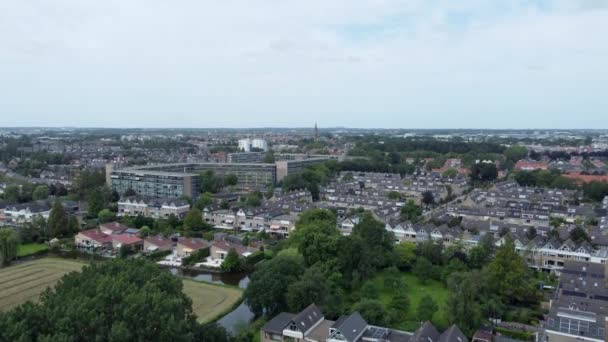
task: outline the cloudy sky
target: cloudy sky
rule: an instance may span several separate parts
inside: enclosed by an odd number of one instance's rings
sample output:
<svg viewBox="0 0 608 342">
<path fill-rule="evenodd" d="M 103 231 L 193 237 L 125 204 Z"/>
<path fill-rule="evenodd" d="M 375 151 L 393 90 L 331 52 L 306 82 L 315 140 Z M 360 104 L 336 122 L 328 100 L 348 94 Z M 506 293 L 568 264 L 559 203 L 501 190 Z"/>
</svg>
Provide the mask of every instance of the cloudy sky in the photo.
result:
<svg viewBox="0 0 608 342">
<path fill-rule="evenodd" d="M 432 128 L 608 128 L 608 0 L 201 0 L 1 0 L 0 5 L 0 126 L 202 127 L 312 126 L 315 120 L 322 126 Z"/>
</svg>

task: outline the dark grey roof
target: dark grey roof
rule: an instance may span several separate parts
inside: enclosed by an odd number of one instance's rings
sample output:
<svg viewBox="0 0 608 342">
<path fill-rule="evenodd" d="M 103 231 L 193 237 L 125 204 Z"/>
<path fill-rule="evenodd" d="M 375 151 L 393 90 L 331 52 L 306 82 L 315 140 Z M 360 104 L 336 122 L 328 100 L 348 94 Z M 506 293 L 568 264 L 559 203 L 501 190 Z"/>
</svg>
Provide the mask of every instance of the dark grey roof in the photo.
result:
<svg viewBox="0 0 608 342">
<path fill-rule="evenodd" d="M 311 304 L 306 308 L 291 319 L 296 323 L 298 329 L 304 333 L 314 326 L 318 321 L 323 319 L 324 317 L 320 310 L 315 304 Z"/>
<path fill-rule="evenodd" d="M 456 325 L 452 325 L 452 326 L 442 333 L 439 339 L 439 342 L 468 342 L 468 339 Z"/>
<path fill-rule="evenodd" d="M 276 316 L 265 324 L 263 327 L 263 330 L 270 333 L 281 334 L 285 327 L 293 320 L 294 314 L 288 313 L 283 312 Z"/>
<path fill-rule="evenodd" d="M 423 325 L 416 330 L 408 342 L 428 342 L 432 341 L 435 342 L 439 340 L 440 334 L 430 321 L 426 321 Z"/>
<path fill-rule="evenodd" d="M 342 317 L 331 327 L 337 330 L 345 337 L 347 342 L 355 342 L 360 335 L 364 332 L 367 327 L 367 323 L 358 312 L 356 312 L 342 319 Z"/>
</svg>

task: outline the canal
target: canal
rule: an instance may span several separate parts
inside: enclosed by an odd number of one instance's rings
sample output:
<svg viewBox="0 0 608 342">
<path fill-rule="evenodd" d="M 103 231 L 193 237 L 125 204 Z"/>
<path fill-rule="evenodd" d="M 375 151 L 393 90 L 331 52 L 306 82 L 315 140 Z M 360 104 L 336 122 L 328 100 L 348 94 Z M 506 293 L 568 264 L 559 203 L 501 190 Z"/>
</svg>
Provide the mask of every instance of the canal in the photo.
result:
<svg viewBox="0 0 608 342">
<path fill-rule="evenodd" d="M 172 268 L 171 273 L 175 275 L 189 278 L 196 280 L 225 285 L 237 286 L 243 289 L 247 288 L 249 282 L 249 278 L 246 273 L 213 273 L 205 271 L 199 271 L 183 270 Z M 254 317 L 254 315 L 248 306 L 243 301 L 238 307 L 218 320 L 218 324 L 226 329 L 230 334 L 234 334 L 243 328 L 247 326 Z"/>
</svg>

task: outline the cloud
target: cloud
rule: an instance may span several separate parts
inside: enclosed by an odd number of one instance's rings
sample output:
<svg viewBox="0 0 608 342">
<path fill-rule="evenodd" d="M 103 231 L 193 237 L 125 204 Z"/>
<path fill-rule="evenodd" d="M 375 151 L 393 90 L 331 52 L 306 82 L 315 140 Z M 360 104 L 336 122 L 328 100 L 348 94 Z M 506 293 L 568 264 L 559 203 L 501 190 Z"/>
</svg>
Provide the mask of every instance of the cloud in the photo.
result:
<svg viewBox="0 0 608 342">
<path fill-rule="evenodd" d="M 86 0 L 24 1 L 11 0 L 0 2 L 0 78 L 0 115 L 12 124 L 152 125 L 232 126 L 303 125 L 315 119 L 327 125 L 453 127 L 557 124 L 582 127 L 597 123 L 608 101 L 597 86 L 608 79 L 606 36 L 608 32 L 608 9 L 604 1 L 564 0 L 461 1 L 395 0 L 258 0 L 161 1 L 157 0 Z M 585 115 L 570 115 L 580 105 Z M 547 114 L 561 119 L 546 121 Z"/>
</svg>

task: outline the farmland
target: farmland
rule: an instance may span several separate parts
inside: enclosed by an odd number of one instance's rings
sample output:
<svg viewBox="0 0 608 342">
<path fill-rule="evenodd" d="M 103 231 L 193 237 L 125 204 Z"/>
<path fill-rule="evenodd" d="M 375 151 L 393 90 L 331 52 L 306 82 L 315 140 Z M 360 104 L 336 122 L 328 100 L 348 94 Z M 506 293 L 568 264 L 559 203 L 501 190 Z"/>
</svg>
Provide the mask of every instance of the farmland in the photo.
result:
<svg viewBox="0 0 608 342">
<path fill-rule="evenodd" d="M 29 300 L 36 301 L 41 293 L 48 287 L 53 285 L 64 275 L 73 271 L 78 271 L 87 264 L 70 260 L 54 258 L 44 258 L 0 269 L 0 310 L 8 310 Z M 184 291 L 193 301 L 193 310 L 196 314 L 200 322 L 208 322 L 225 313 L 237 303 L 241 297 L 242 293 L 240 289 L 230 287 L 213 285 L 196 281 L 184 280 Z"/>
</svg>

